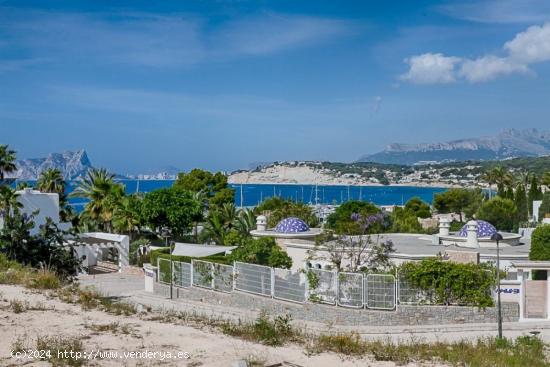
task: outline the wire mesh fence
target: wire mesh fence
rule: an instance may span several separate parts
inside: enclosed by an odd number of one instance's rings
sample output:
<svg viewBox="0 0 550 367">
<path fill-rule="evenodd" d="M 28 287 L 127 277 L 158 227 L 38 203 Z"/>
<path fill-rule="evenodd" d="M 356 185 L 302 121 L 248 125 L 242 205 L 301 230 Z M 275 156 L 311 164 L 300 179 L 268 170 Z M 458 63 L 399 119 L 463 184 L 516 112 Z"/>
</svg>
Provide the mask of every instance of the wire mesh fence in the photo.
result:
<svg viewBox="0 0 550 367">
<path fill-rule="evenodd" d="M 396 305 L 396 285 L 395 276 L 388 274 L 369 274 L 364 278 L 365 296 L 365 303 L 368 308 L 390 310 L 394 309 Z"/>
<path fill-rule="evenodd" d="M 177 287 L 181 287 L 185 288 L 190 287 L 192 283 L 191 270 L 191 264 L 182 262 L 177 262 L 173 262 L 172 270 L 173 274 L 173 285 Z"/>
<path fill-rule="evenodd" d="M 213 283 L 214 276 L 213 275 L 213 263 L 209 262 L 198 260 L 193 259 L 191 265 L 192 263 L 192 267 L 193 273 L 192 282 L 193 286 L 201 287 L 210 289 L 214 288 Z"/>
<path fill-rule="evenodd" d="M 171 272 L 170 260 L 161 258 L 158 258 L 157 261 L 158 277 L 158 281 L 163 284 L 170 284 Z"/>
<path fill-rule="evenodd" d="M 418 288 L 413 286 L 412 282 L 408 280 L 405 274 L 399 274 L 398 279 L 398 300 L 399 304 L 406 304 L 411 305 L 426 304 L 430 303 L 430 298 L 428 294 L 424 291 Z"/>
<path fill-rule="evenodd" d="M 272 294 L 271 287 L 272 289 L 272 268 L 265 266 L 243 263 L 239 262 L 235 262 L 235 289 L 246 292 L 267 296 L 271 296 Z"/>
<path fill-rule="evenodd" d="M 213 279 L 214 279 L 213 283 L 214 289 L 223 292 L 229 293 L 233 291 L 233 266 L 221 264 L 213 263 Z"/>
<path fill-rule="evenodd" d="M 337 301 L 338 277 L 338 273 L 333 271 L 318 269 L 309 269 L 307 274 L 308 280 L 308 284 L 309 300 L 322 303 L 335 305 Z"/>
<path fill-rule="evenodd" d="M 395 309 L 397 302 L 413 304 L 422 302 L 427 298 L 423 294 L 406 282 L 406 278 L 399 276 L 399 283 L 393 275 L 381 274 L 369 274 L 365 276 L 361 273 L 338 272 L 318 269 L 310 269 L 306 272 L 275 268 L 259 265 L 239 262 L 235 262 L 234 266 L 192 259 L 191 263 L 175 261 L 171 267 L 168 259 L 158 258 L 158 282 L 169 285 L 172 276 L 172 286 L 185 288 L 190 287 L 199 287 L 229 293 L 235 290 L 266 296 L 292 302 L 303 303 L 307 301 L 329 304 L 352 308 L 364 308 L 391 310 Z"/>
<path fill-rule="evenodd" d="M 363 308 L 363 275 L 358 273 L 353 273 L 339 272 L 338 275 L 338 305 L 345 307 L 358 308 Z"/>
<path fill-rule="evenodd" d="M 295 302 L 303 303 L 306 299 L 306 280 L 305 275 L 301 272 L 292 272 L 291 270 L 275 268 L 273 269 L 274 279 L 274 285 L 273 294 L 274 298 Z"/>
</svg>

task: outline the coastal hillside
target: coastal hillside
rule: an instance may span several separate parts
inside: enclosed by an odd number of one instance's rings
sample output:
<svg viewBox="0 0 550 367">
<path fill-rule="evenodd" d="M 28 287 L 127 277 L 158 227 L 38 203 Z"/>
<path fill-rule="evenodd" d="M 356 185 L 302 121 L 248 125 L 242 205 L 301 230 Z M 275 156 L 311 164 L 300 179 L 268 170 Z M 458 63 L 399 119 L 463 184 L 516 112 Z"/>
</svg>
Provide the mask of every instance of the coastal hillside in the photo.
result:
<svg viewBox="0 0 550 367">
<path fill-rule="evenodd" d="M 412 164 L 438 163 L 474 160 L 479 161 L 500 160 L 519 157 L 538 157 L 550 154 L 550 132 L 533 129 L 518 130 L 514 129 L 507 129 L 494 136 L 464 139 L 441 143 L 421 144 L 404 144 L 396 143 L 388 145 L 385 150 L 377 153 L 363 156 L 357 160 L 361 162 L 371 162 L 414 165 Z"/>
<path fill-rule="evenodd" d="M 303 161 L 299 162 L 277 162 L 251 170 L 242 170 L 231 173 L 228 179 L 231 184 L 302 184 L 337 185 L 400 185 L 413 186 L 462 187 L 485 186 L 480 177 L 485 171 L 500 165 L 513 173 L 529 172 L 540 176 L 545 172 L 550 171 L 550 157 L 543 157 L 527 158 L 518 158 L 501 161 L 477 161 L 457 162 L 442 164 L 426 164 L 413 166 L 367 162 L 344 163 Z"/>
<path fill-rule="evenodd" d="M 59 169 L 66 180 L 72 180 L 83 176 L 92 166 L 92 165 L 85 150 L 83 149 L 74 152 L 70 151 L 65 151 L 61 153 L 50 153 L 47 157 L 39 158 L 24 159 L 16 161 L 17 171 L 11 174 L 11 177 L 17 178 L 19 180 L 36 180 L 39 176 L 41 172 L 49 168 L 55 168 Z"/>
</svg>

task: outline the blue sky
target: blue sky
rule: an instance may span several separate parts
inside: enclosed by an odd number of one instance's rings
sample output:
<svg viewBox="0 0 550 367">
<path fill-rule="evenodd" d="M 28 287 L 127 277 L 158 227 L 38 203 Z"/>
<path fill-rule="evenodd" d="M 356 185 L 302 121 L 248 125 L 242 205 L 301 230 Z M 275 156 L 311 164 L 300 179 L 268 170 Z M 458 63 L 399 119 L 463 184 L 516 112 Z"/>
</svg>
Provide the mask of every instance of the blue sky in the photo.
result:
<svg viewBox="0 0 550 367">
<path fill-rule="evenodd" d="M 217 170 L 245 168 L 253 161 L 308 160 L 352 161 L 364 154 L 376 152 L 391 142 L 420 143 L 494 134 L 505 127 L 548 129 L 550 121 L 550 3 L 545 0 L 443 1 L 191 1 L 53 1 L 0 0 L 0 143 L 9 143 L 21 158 L 40 157 L 50 152 L 86 148 L 93 164 L 121 173 L 154 172 L 171 165 L 185 170 L 195 167 Z"/>
</svg>

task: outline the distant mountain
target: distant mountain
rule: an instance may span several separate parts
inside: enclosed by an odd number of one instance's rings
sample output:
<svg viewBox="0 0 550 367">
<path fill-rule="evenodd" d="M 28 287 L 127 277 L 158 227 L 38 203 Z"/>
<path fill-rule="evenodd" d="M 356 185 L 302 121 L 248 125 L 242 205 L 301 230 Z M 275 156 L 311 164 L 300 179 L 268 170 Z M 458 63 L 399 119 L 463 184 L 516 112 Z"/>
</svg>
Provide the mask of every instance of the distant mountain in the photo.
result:
<svg viewBox="0 0 550 367">
<path fill-rule="evenodd" d="M 82 149 L 75 152 L 67 151 L 60 153 L 52 153 L 44 158 L 38 158 L 18 160 L 16 163 L 17 168 L 17 172 L 11 175 L 19 180 L 36 180 L 39 176 L 41 172 L 49 168 L 56 168 L 60 170 L 66 180 L 72 180 L 85 175 L 92 166 L 85 150 Z"/>
<path fill-rule="evenodd" d="M 422 144 L 402 144 L 396 143 L 388 145 L 385 150 L 377 153 L 363 156 L 359 158 L 358 162 L 373 162 L 391 164 L 420 164 L 428 162 L 444 163 L 448 162 L 474 160 L 500 160 L 518 157 L 533 157 L 550 155 L 550 132 L 533 129 L 518 130 L 514 129 L 505 129 L 495 136 L 464 139 L 442 143 Z"/>
</svg>

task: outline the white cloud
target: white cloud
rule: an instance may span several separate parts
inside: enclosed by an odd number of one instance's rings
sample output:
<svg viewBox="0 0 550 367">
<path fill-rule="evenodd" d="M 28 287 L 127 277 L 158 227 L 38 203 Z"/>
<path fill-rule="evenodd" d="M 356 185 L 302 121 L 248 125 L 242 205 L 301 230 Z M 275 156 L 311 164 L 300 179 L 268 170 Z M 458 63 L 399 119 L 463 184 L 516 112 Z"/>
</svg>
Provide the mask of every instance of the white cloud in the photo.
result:
<svg viewBox="0 0 550 367">
<path fill-rule="evenodd" d="M 490 55 L 473 60 L 464 60 L 459 71 L 459 75 L 463 77 L 468 81 L 472 83 L 490 81 L 502 75 L 506 75 L 514 73 L 527 73 L 529 70 L 527 66 L 523 64 L 518 64 L 513 62 L 508 58 L 503 58 Z"/>
<path fill-rule="evenodd" d="M 417 84 L 438 84 L 451 83 L 455 81 L 455 65 L 460 62 L 460 58 L 454 57 L 449 57 L 439 53 L 425 53 L 425 54 L 414 56 L 404 61 L 409 64 L 409 71 L 401 76 L 400 79 Z"/>
<path fill-rule="evenodd" d="M 488 0 L 484 1 L 474 0 L 468 1 L 452 2 L 436 7 L 437 10 L 451 17 L 474 22 L 487 23 L 529 23 L 542 22 L 550 20 L 550 2 L 547 0 Z"/>
<path fill-rule="evenodd" d="M 241 57 L 276 53 L 325 41 L 331 38 L 345 34 L 353 28 L 352 22 L 337 19 L 267 13 L 255 16 L 239 17 L 215 24 L 208 23 L 208 19 L 187 15 L 160 16 L 152 13 L 137 13 L 81 14 L 0 8 L 0 37 L 3 41 L 3 47 L 23 50 L 37 58 L 60 62 L 70 62 L 133 65 L 151 67 L 177 67 L 194 65 L 199 63 L 232 60 Z"/>
<path fill-rule="evenodd" d="M 514 39 L 508 42 L 503 47 L 509 52 L 510 58 L 518 62 L 522 62 L 527 64 L 546 61 L 550 61 L 550 23 L 546 23 L 541 26 L 534 26 L 530 27 L 525 31 L 517 34 Z"/>
<path fill-rule="evenodd" d="M 445 56 L 439 53 L 427 53 L 404 60 L 409 66 L 409 71 L 399 77 L 400 79 L 419 84 L 430 84 L 451 83 L 463 79 L 471 83 L 485 82 L 493 80 L 501 76 L 513 74 L 526 74 L 530 72 L 529 64 L 550 61 L 550 22 L 543 25 L 529 27 L 526 31 L 518 33 L 513 40 L 505 43 L 503 49 L 507 54 L 503 56 L 489 55 L 473 59 L 463 58 L 452 56 Z"/>
</svg>

